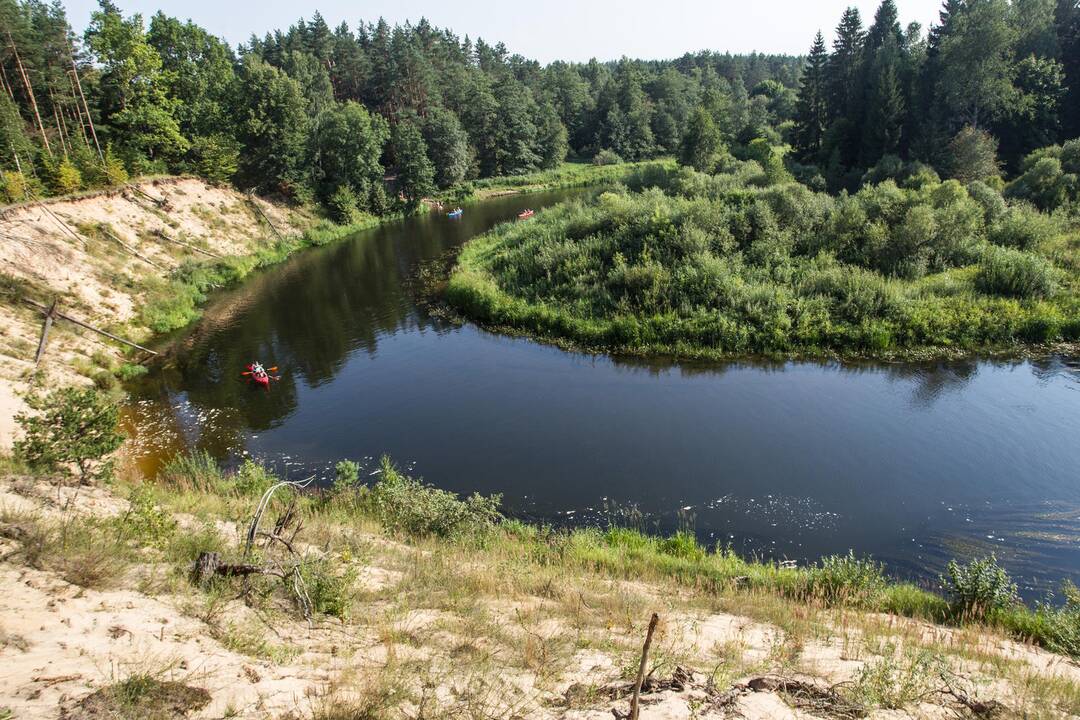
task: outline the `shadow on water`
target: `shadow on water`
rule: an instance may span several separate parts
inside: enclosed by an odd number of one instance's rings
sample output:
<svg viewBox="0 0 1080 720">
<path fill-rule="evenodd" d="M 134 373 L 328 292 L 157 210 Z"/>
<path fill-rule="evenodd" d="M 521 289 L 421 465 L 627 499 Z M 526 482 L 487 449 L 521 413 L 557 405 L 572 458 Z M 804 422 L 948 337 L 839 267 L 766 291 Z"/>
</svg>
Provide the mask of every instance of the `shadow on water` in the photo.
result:
<svg viewBox="0 0 1080 720">
<path fill-rule="evenodd" d="M 929 581 L 951 556 L 995 551 L 1031 589 L 1067 577 L 1080 580 L 1080 488 L 1074 468 L 1080 466 L 1077 364 L 1065 359 L 873 364 L 751 361 L 723 364 L 671 364 L 564 352 L 542 344 L 448 324 L 422 309 L 409 282 L 419 265 L 438 259 L 471 237 L 531 206 L 539 208 L 579 194 L 572 191 L 498 199 L 468 208 L 460 221 L 436 214 L 390 223 L 343 242 L 303 253 L 215 297 L 202 320 L 174 343 L 169 361 L 146 377 L 126 413 L 144 469 L 151 472 L 175 452 L 198 448 L 229 464 L 255 455 L 287 474 L 328 474 L 334 462 L 346 456 L 373 465 L 383 453 L 442 487 L 461 492 L 502 492 L 512 513 L 568 526 L 627 520 L 617 508 L 634 507 L 634 522 L 662 533 L 691 523 L 703 541 L 731 546 L 748 554 L 804 560 L 850 549 L 886 560 L 895 573 Z M 281 368 L 282 379 L 267 393 L 253 389 L 238 374 L 253 358 Z"/>
</svg>

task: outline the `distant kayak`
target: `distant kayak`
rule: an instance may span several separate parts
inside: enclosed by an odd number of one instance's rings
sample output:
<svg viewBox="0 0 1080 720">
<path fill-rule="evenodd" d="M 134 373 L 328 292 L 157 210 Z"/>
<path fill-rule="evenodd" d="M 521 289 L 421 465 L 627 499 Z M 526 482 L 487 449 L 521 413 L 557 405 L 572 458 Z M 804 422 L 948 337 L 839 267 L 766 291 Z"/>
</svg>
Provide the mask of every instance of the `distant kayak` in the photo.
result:
<svg viewBox="0 0 1080 720">
<path fill-rule="evenodd" d="M 448 213 L 448 217 L 453 218 L 460 218 L 463 214 L 463 208 L 456 208 L 456 209 Z"/>
<path fill-rule="evenodd" d="M 526 219 L 533 216 L 535 213 L 533 209 L 528 209 L 518 214 L 518 219 Z"/>
</svg>

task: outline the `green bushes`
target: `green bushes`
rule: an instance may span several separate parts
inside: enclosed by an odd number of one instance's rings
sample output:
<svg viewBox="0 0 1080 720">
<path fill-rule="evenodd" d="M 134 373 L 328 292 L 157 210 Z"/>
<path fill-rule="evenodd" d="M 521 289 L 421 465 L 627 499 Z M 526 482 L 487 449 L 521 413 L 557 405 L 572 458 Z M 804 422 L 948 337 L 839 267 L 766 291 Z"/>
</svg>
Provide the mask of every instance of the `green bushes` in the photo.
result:
<svg viewBox="0 0 1080 720">
<path fill-rule="evenodd" d="M 863 606 L 872 606 L 885 590 L 887 585 L 882 565 L 868 558 L 862 559 L 855 556 L 852 550 L 846 555 L 835 555 L 822 558 L 819 564 L 807 570 L 809 590 L 814 596 L 822 598 L 831 603 L 841 603 Z"/>
<path fill-rule="evenodd" d="M 593 164 L 599 166 L 618 165 L 623 163 L 623 159 L 612 150 L 604 149 L 595 154 L 593 160 Z"/>
<path fill-rule="evenodd" d="M 596 349 L 709 357 L 754 353 L 785 354 L 901 354 L 926 348 L 973 349 L 1068 336 L 1075 310 L 1054 293 L 1065 278 L 1054 262 L 1067 266 L 1072 248 L 1055 241 L 1060 223 L 1024 206 L 1009 207 L 993 189 L 980 183 L 928 182 L 904 190 L 890 180 L 835 199 L 792 183 L 756 187 L 744 162 L 733 175 L 709 176 L 684 168 L 643 169 L 627 176 L 627 184 L 641 192 L 607 191 L 589 203 L 573 202 L 541 213 L 532 223 L 504 225 L 466 245 L 447 286 L 448 301 L 475 320 Z"/>
<path fill-rule="evenodd" d="M 368 495 L 368 501 L 373 513 L 386 529 L 392 532 L 421 537 L 455 538 L 471 534 L 480 534 L 492 528 L 501 518 L 499 511 L 500 496 L 483 496 L 475 494 L 463 500 L 454 493 L 433 487 L 400 473 L 385 456 L 381 465 L 381 476 Z"/>
<path fill-rule="evenodd" d="M 27 404 L 32 412 L 18 414 L 15 419 L 23 432 L 23 437 L 14 443 L 15 456 L 36 471 L 58 473 L 61 477 L 70 475 L 73 465 L 81 481 L 103 480 L 112 476 L 112 464 L 105 458 L 119 448 L 123 438 L 117 431 L 119 418 L 118 408 L 104 393 L 92 388 L 63 388 L 44 396 L 32 395 L 27 398 Z"/>
<path fill-rule="evenodd" d="M 1008 248 L 989 248 L 984 252 L 976 279 L 976 287 L 984 293 L 1021 298 L 1045 298 L 1053 294 L 1056 288 L 1058 273 L 1049 261 L 1039 256 Z"/>
<path fill-rule="evenodd" d="M 951 603 L 954 614 L 964 618 L 981 619 L 1014 606 L 1019 602 L 1018 589 L 1004 568 L 999 565 L 995 556 L 974 560 L 962 565 L 953 560 L 948 564 L 946 574 L 941 578 L 942 584 Z"/>
</svg>

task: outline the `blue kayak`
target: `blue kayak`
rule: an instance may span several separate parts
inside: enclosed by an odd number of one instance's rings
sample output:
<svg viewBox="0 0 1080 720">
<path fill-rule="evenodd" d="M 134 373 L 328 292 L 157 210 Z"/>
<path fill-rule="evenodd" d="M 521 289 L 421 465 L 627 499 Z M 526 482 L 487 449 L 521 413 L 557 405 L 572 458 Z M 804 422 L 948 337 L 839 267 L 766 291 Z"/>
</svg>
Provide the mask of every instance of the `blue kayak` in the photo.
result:
<svg viewBox="0 0 1080 720">
<path fill-rule="evenodd" d="M 448 213 L 448 217 L 453 218 L 461 217 L 464 211 L 460 208 L 458 208 Z"/>
</svg>

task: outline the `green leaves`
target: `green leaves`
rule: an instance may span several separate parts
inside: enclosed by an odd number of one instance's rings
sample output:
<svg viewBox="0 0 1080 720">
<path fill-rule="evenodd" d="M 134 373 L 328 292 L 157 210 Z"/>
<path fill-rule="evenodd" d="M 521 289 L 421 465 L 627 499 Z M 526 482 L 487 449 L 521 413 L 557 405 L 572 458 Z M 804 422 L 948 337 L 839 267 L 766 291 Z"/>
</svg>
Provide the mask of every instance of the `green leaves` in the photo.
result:
<svg viewBox="0 0 1080 720">
<path fill-rule="evenodd" d="M 23 433 L 22 439 L 16 441 L 14 448 L 16 455 L 34 470 L 70 475 L 74 465 L 81 480 L 105 479 L 111 472 L 111 466 L 103 459 L 120 447 L 123 438 L 117 430 L 119 417 L 117 406 L 104 394 L 92 388 L 66 388 L 52 392 L 48 396 L 32 395 L 26 399 L 31 411 L 18 414 L 15 418 Z"/>
</svg>

